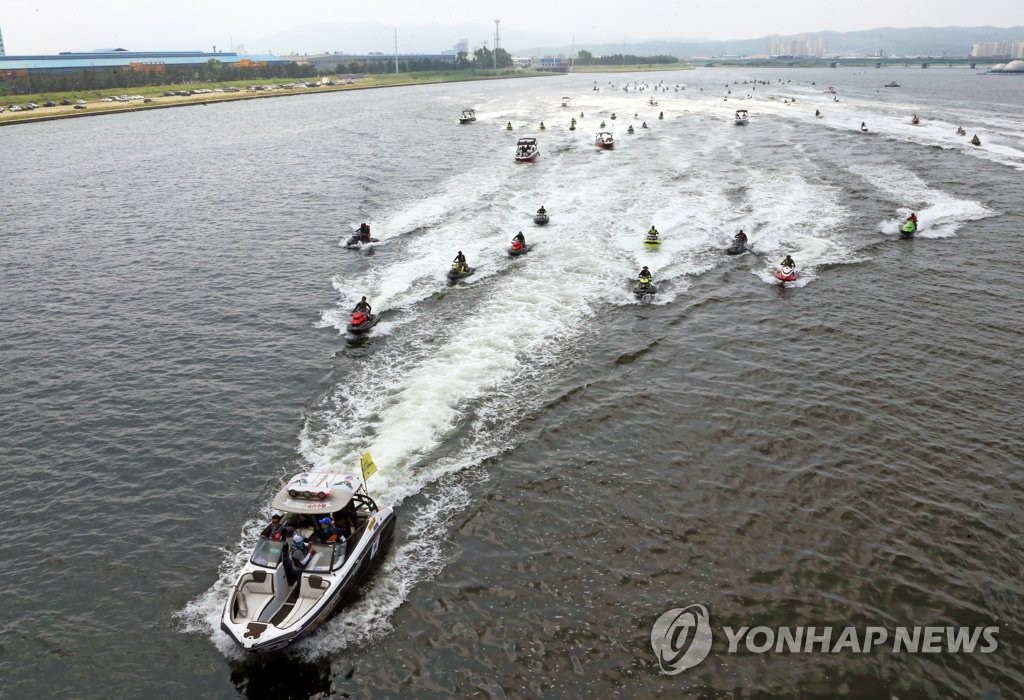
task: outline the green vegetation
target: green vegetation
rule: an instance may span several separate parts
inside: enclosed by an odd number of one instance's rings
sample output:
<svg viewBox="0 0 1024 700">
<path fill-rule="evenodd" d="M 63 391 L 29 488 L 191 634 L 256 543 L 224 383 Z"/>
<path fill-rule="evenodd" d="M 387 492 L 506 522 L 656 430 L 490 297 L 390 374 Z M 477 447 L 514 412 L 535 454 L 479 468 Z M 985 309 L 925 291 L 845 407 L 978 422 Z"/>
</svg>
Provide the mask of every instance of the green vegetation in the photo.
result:
<svg viewBox="0 0 1024 700">
<path fill-rule="evenodd" d="M 685 63 L 657 64 L 649 64 L 603 65 L 574 65 L 572 69 L 572 73 L 608 73 L 631 72 L 668 71 L 691 70 L 695 67 Z"/>
</svg>

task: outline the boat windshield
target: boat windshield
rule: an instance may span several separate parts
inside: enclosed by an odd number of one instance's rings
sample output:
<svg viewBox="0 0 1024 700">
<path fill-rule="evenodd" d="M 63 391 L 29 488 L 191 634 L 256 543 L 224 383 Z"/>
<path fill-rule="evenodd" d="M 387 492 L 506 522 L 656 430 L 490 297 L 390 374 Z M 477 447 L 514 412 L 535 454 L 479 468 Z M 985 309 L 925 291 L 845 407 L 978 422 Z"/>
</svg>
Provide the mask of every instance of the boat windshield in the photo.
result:
<svg viewBox="0 0 1024 700">
<path fill-rule="evenodd" d="M 306 572 L 328 573 L 339 568 L 344 564 L 346 551 L 346 545 L 344 542 L 340 543 L 320 543 L 318 542 L 313 545 L 315 551 L 314 556 L 305 569 Z"/>
<path fill-rule="evenodd" d="M 276 568 L 280 560 L 283 546 L 283 542 L 279 540 L 272 540 L 268 538 L 261 537 L 257 543 L 251 556 L 251 562 L 256 565 L 271 568 Z"/>
</svg>

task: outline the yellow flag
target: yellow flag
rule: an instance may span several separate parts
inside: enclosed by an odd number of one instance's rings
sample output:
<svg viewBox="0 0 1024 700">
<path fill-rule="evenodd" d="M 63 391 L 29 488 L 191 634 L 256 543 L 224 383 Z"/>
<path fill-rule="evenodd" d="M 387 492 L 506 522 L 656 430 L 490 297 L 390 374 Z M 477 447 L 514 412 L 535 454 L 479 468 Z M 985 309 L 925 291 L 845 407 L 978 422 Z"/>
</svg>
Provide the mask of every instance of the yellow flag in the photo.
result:
<svg viewBox="0 0 1024 700">
<path fill-rule="evenodd" d="M 369 452 L 367 452 L 362 455 L 361 460 L 362 475 L 365 483 L 377 470 L 377 467 L 373 461 Z"/>
</svg>

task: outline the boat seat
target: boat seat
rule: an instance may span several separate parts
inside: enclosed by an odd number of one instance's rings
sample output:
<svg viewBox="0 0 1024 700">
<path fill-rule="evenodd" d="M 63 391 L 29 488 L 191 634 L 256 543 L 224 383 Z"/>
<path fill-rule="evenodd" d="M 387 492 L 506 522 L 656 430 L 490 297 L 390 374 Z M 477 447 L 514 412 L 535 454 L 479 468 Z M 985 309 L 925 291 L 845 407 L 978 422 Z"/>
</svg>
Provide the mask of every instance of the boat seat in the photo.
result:
<svg viewBox="0 0 1024 700">
<path fill-rule="evenodd" d="M 255 571 L 242 582 L 238 590 L 233 618 L 235 621 L 248 618 L 254 618 L 274 596 L 271 577 L 264 571 Z"/>
<path fill-rule="evenodd" d="M 313 574 L 311 575 L 303 576 L 300 586 L 300 598 L 309 598 L 316 599 L 320 598 L 329 587 L 329 581 L 318 575 Z"/>
</svg>

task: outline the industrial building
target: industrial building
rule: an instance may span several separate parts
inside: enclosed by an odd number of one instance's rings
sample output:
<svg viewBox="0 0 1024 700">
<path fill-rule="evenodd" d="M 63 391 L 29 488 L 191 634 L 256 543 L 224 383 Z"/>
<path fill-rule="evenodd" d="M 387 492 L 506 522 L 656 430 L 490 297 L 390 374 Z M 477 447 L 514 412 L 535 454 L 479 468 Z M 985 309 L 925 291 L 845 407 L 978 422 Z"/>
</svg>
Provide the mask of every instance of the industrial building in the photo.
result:
<svg viewBox="0 0 1024 700">
<path fill-rule="evenodd" d="M 64 52 L 54 55 L 5 56 L 0 49 L 0 78 L 29 75 L 35 72 L 58 73 L 72 73 L 87 70 L 101 70 L 120 69 L 156 73 L 161 72 L 169 66 L 205 65 L 212 59 L 224 64 L 236 64 L 240 66 L 262 66 L 274 64 L 287 64 L 288 60 L 272 55 L 253 55 L 223 52 L 182 51 L 178 52 L 140 52 L 121 49 L 110 49 L 87 52 Z"/>
</svg>

